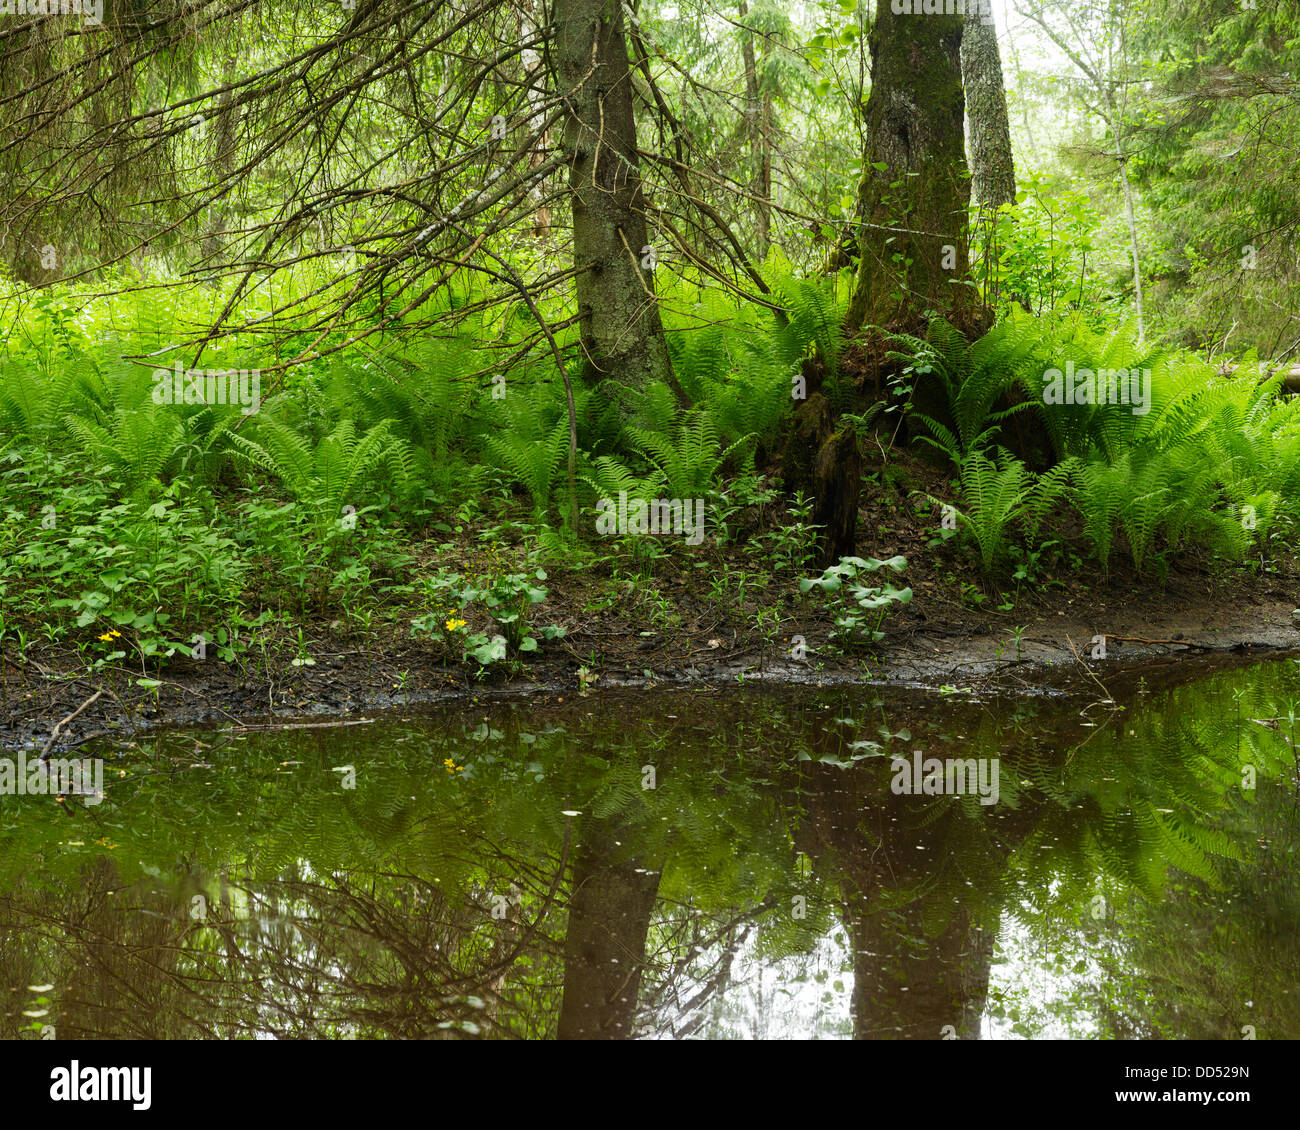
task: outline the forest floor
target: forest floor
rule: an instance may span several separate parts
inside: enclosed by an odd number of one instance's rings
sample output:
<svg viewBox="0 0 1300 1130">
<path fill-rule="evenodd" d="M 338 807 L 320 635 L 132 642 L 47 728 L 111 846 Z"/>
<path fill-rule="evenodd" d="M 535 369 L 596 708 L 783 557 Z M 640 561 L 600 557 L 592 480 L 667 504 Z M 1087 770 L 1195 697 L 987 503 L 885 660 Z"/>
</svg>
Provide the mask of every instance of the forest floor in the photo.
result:
<svg viewBox="0 0 1300 1130">
<path fill-rule="evenodd" d="M 549 597 L 533 611 L 533 622 L 562 624 L 568 632 L 517 663 L 484 668 L 411 633 L 410 620 L 430 610 L 413 601 L 385 604 L 365 635 L 333 614 L 302 613 L 258 650 L 228 662 L 175 657 L 161 670 L 107 666 L 91 672 L 75 649 L 31 648 L 18 668 L 7 657 L 0 675 L 0 746 L 60 750 L 106 734 L 123 736 L 154 725 L 263 725 L 434 702 L 476 702 L 503 695 L 542 694 L 553 700 L 612 686 L 731 686 L 758 681 L 813 685 L 873 681 L 987 693 L 1071 689 L 1096 695 L 1123 679 L 1176 680 L 1207 665 L 1234 665 L 1300 648 L 1300 571 L 1294 558 L 1236 567 L 1186 554 L 1175 557 L 1163 581 L 1154 570 L 1136 576 L 1120 539 L 1107 578 L 1069 548 L 1078 531 L 1061 530 L 1017 582 L 1010 573 L 997 586 L 981 581 L 971 549 L 936 541 L 935 509 L 909 504 L 912 489 L 939 493 L 942 477 L 924 464 L 893 461 L 889 473 L 868 476 L 861 501 L 857 554 L 864 557 L 906 556 L 909 566 L 893 582 L 913 588 L 913 601 L 889 614 L 876 652 L 845 656 L 828 640 L 833 620 L 822 594 L 799 595 L 797 579 L 819 571 L 779 569 L 751 546 L 675 546 L 644 575 L 623 573 L 609 558 L 546 563 Z M 467 531 L 451 553 L 414 544 L 418 572 L 532 569 L 520 547 L 517 561 L 499 543 L 486 547 Z M 466 611 L 470 631 L 492 629 L 485 616 Z M 800 636 L 807 653 L 793 658 Z"/>
</svg>

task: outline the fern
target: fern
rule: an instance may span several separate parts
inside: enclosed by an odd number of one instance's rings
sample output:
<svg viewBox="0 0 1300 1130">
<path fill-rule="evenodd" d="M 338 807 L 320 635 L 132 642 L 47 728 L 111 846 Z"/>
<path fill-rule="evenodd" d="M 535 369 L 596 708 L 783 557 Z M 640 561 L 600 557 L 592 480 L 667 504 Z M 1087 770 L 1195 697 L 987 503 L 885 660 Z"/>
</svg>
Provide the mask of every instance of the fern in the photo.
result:
<svg viewBox="0 0 1300 1130">
<path fill-rule="evenodd" d="M 824 364 L 828 381 L 835 382 L 838 378 L 843 339 L 843 318 L 846 306 L 839 300 L 833 279 L 799 279 L 789 273 L 772 273 L 769 279 L 771 289 L 785 308 L 786 324 L 777 332 L 787 358 L 795 363 L 814 352 Z"/>
<path fill-rule="evenodd" d="M 70 415 L 67 419 L 67 428 L 99 467 L 106 465 L 121 477 L 128 491 L 138 490 L 161 477 L 165 468 L 175 457 L 183 429 L 180 420 L 168 410 L 150 407 L 116 410 L 105 424 L 80 415 Z"/>
<path fill-rule="evenodd" d="M 58 378 L 39 373 L 31 364 L 19 359 L 10 359 L 0 370 L 0 426 L 13 435 L 34 438 L 49 437 L 61 424 L 61 411 L 66 401 L 71 377 L 71 371 L 66 368 Z"/>
<path fill-rule="evenodd" d="M 387 424 L 378 424 L 360 435 L 352 421 L 344 420 L 313 449 L 306 439 L 296 431 L 276 421 L 260 420 L 256 439 L 233 433 L 229 438 L 232 449 L 242 461 L 277 477 L 307 512 L 320 542 L 325 543 L 338 526 L 347 505 L 360 510 L 366 486 L 380 478 L 385 471 L 389 480 L 400 487 L 409 479 L 412 464 L 409 446 L 389 433 Z"/>
<path fill-rule="evenodd" d="M 969 347 L 960 333 L 941 318 L 931 320 L 925 341 L 908 335 L 891 335 L 890 343 L 904 348 L 889 351 L 887 357 L 903 364 L 915 381 L 928 381 L 944 392 L 948 417 L 945 421 L 915 410 L 911 415 L 930 431 L 933 442 L 959 465 L 962 457 L 993 437 L 1002 420 L 1035 407 L 1031 400 L 995 412 L 992 407 L 1018 383 L 1026 385 L 1036 336 L 1024 333 L 1023 324 L 1014 320 L 996 328 L 974 345 Z"/>
<path fill-rule="evenodd" d="M 588 462 L 584 457 L 583 464 L 577 475 L 578 481 L 589 487 L 596 499 L 616 499 L 620 493 L 625 492 L 629 499 L 651 499 L 655 497 L 659 479 L 639 476 L 616 458 L 609 456 L 600 456 Z"/>
<path fill-rule="evenodd" d="M 500 430 L 484 439 L 484 449 L 498 468 L 525 488 L 531 498 L 536 514 L 543 514 L 549 505 L 554 482 L 568 449 L 569 429 L 567 407 L 551 385 L 538 383 L 526 395 L 510 394 L 501 403 Z"/>
<path fill-rule="evenodd" d="M 371 425 L 388 420 L 394 434 L 430 451 L 436 459 L 445 459 L 453 442 L 463 433 L 474 390 L 472 375 L 480 363 L 480 354 L 471 343 L 459 338 L 435 338 L 405 350 L 372 356 L 359 366 L 341 368 L 328 377 L 326 401 L 337 417 L 352 416 Z"/>
<path fill-rule="evenodd" d="M 696 409 L 677 428 L 671 438 L 660 433 L 632 426 L 626 430 L 633 443 L 662 473 L 668 490 L 673 497 L 684 499 L 703 495 L 712 484 L 719 470 L 730 455 L 751 437 L 746 436 L 723 450 L 712 416 L 704 410 Z"/>
<path fill-rule="evenodd" d="M 966 507 L 955 511 L 958 522 L 973 537 L 978 550 L 981 566 L 986 575 L 992 575 L 998 558 L 1007 547 L 1007 529 L 1016 521 L 1025 521 L 1031 530 L 1036 527 L 1044 511 L 1066 491 L 1068 467 L 1036 480 L 1023 462 L 1004 451 L 998 451 L 992 459 L 981 450 L 974 450 L 964 457 L 960 466 L 961 493 Z M 928 494 L 929 501 L 941 506 L 946 503 Z"/>
</svg>

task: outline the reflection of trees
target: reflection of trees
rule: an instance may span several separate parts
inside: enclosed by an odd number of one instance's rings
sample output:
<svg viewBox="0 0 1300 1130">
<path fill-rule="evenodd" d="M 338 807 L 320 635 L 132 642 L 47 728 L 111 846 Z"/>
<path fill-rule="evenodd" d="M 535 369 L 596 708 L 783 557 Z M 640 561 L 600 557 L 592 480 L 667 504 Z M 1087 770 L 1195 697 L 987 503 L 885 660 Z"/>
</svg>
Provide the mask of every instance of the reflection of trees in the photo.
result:
<svg viewBox="0 0 1300 1130">
<path fill-rule="evenodd" d="M 897 796 L 890 791 L 887 767 L 876 763 L 851 775 L 819 766 L 809 770 L 805 799 L 810 818 L 799 836 L 800 848 L 818 860 L 828 879 L 839 883 L 841 910 L 853 956 L 852 1012 L 855 1038 L 939 1038 L 946 1025 L 960 1038 L 977 1037 L 986 999 L 996 923 L 996 900 L 1010 845 L 983 834 L 987 823 L 948 798 Z"/>
<path fill-rule="evenodd" d="M 557 1034 L 560 1039 L 626 1039 L 632 1035 L 646 955 L 646 941 L 660 880 L 660 869 L 616 842 L 616 835 L 632 837 L 630 828 L 620 829 L 603 819 L 584 820 L 573 869 L 564 952 L 564 987 Z"/>
<path fill-rule="evenodd" d="M 434 754 L 411 741 L 393 763 L 357 747 L 318 752 L 317 762 L 356 761 L 369 790 L 341 794 L 326 770 L 289 779 L 285 764 L 312 756 L 306 740 L 277 734 L 214 794 L 202 778 L 178 777 L 113 814 L 122 829 L 115 855 L 61 869 L 57 850 L 26 879 L 0 878 L 0 970 L 6 987 L 53 983 L 58 1037 L 603 1037 L 767 1034 L 775 1010 L 771 981 L 778 968 L 788 989 L 813 976 L 803 1008 L 828 976 L 845 981 L 840 1016 L 817 1021 L 819 1033 L 839 1034 L 849 1013 L 858 1038 L 976 1036 L 982 1017 L 1006 1005 L 989 994 L 997 927 L 1010 919 L 1054 954 L 1084 953 L 1091 964 L 1069 1000 L 1108 1034 L 1233 1035 L 1251 999 L 1262 1037 L 1295 1030 L 1297 968 L 1296 793 L 1275 783 L 1293 756 L 1281 732 L 1249 721 L 1271 717 L 1278 690 L 1251 673 L 1256 685 L 1239 710 L 1218 683 L 1133 707 L 1096 730 L 1080 731 L 1071 713 L 993 712 L 968 702 L 891 708 L 889 741 L 943 756 L 1002 757 L 1002 804 L 986 809 L 973 798 L 894 796 L 886 758 L 838 767 L 852 740 L 875 732 L 854 694 L 795 701 L 757 696 L 645 705 L 636 728 L 590 713 L 575 731 L 529 734 L 523 712 L 464 733 L 439 730 L 435 756 L 471 766 L 464 779 L 414 770 Z M 1240 762 L 1258 765 L 1262 787 L 1252 799 L 1239 793 Z M 1100 924 L 1088 916 L 1089 900 L 1102 891 L 1116 910 Z M 843 921 L 852 985 L 840 969 L 836 919 Z M 658 766 L 658 788 L 641 788 L 641 765 Z M 19 1032 L 20 1007 L 4 1018 L 5 1036 Z M 155 873 L 146 862 L 196 860 Z M 196 844 L 194 813 L 207 820 Z M 196 894 L 206 913 L 190 917 Z"/>
<path fill-rule="evenodd" d="M 737 954 L 752 936 L 756 920 L 770 908 L 761 904 L 720 920 L 689 905 L 671 904 L 661 901 L 653 924 L 657 946 L 647 957 L 647 966 L 651 972 L 640 1001 L 638 1028 L 646 1034 L 686 1038 L 696 1035 L 710 1021 L 709 1006 L 724 996 L 733 983 L 733 967 Z"/>
<path fill-rule="evenodd" d="M 244 1037 L 309 1038 L 387 1035 L 404 1039 L 484 1032 L 501 1002 L 501 972 L 513 966 L 517 951 L 500 947 L 502 932 L 489 927 L 491 905 L 445 900 L 433 885 L 406 875 L 314 878 L 292 873 L 272 882 L 231 885 L 237 915 L 195 923 L 188 918 L 189 901 L 147 889 L 124 888 L 109 864 L 86 870 L 83 886 L 13 892 L 0 903 L 0 928 L 43 940 L 42 974 L 58 985 L 59 1038 L 235 1038 Z M 554 947 L 527 926 L 535 963 Z M 19 980 L 35 973 L 29 959 Z M 539 1036 L 553 1023 L 544 1017 Z M 510 1007 L 507 1028 L 517 1019 Z"/>
<path fill-rule="evenodd" d="M 58 1008 L 42 1022 L 54 1025 L 58 1039 L 138 1038 L 143 1039 L 173 1039 L 184 1035 L 183 1018 L 189 1003 L 189 989 L 181 961 L 189 926 L 172 897 L 143 891 L 138 898 L 126 897 L 112 861 L 102 857 L 82 869 L 77 882 L 12 891 L 0 896 L 0 932 L 7 984 L 14 988 L 39 980 L 56 985 Z M 26 960 L 27 971 L 16 979 L 9 965 L 13 955 L 29 959 L 33 951 L 40 954 L 36 969 Z M 6 1038 L 15 1036 L 21 1017 L 6 1017 Z M 10 938 L 22 939 L 25 945 L 10 947 Z"/>
</svg>

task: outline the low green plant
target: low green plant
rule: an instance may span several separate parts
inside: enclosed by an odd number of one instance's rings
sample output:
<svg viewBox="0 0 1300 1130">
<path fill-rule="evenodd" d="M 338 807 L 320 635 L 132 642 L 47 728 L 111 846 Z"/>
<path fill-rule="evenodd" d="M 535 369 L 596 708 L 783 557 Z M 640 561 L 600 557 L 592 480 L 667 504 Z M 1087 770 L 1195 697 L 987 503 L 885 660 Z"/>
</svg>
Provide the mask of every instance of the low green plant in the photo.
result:
<svg viewBox="0 0 1300 1130">
<path fill-rule="evenodd" d="M 411 621 L 415 630 L 427 632 L 439 642 L 446 640 L 439 625 L 454 633 L 466 623 L 455 618 L 455 610 L 467 610 L 477 603 L 487 612 L 498 631 L 493 635 L 483 632 L 469 634 L 464 638 L 462 658 L 474 657 L 482 667 L 507 659 L 509 655 L 536 651 L 539 645 L 529 621 L 532 606 L 546 601 L 550 590 L 534 582 L 547 580 L 546 572 L 539 568 L 532 574 L 518 573 L 481 577 L 466 584 L 458 574 L 446 574 L 424 579 L 419 587 L 438 605 L 437 610 Z M 549 624 L 536 633 L 544 639 L 564 637 L 568 629 Z M 454 607 L 452 615 L 445 620 L 449 600 Z"/>
<path fill-rule="evenodd" d="M 805 594 L 815 589 L 829 595 L 835 625 L 830 638 L 845 651 L 879 642 L 885 637 L 881 625 L 892 606 L 910 603 L 913 594 L 910 586 L 900 589 L 887 582 L 882 585 L 863 584 L 861 578 L 886 568 L 900 574 L 907 566 L 906 558 L 897 555 L 889 559 L 842 557 L 837 565 L 829 567 L 819 577 L 799 579 L 799 590 Z"/>
<path fill-rule="evenodd" d="M 770 556 L 777 568 L 785 568 L 795 572 L 805 568 L 814 549 L 818 530 L 822 527 L 810 521 L 814 506 L 814 500 L 806 498 L 799 490 L 787 505 L 787 513 L 789 521 L 757 539 L 767 544 Z"/>
</svg>

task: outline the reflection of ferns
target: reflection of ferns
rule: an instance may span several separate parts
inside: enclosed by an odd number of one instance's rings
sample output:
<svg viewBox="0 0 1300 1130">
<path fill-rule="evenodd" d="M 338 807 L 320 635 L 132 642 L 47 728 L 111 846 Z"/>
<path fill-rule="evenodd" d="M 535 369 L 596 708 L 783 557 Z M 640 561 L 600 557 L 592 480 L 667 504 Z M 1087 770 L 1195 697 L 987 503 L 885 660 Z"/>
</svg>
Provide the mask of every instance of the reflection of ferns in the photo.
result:
<svg viewBox="0 0 1300 1130">
<path fill-rule="evenodd" d="M 615 763 L 586 805 L 593 819 L 604 820 L 615 818 L 621 824 L 641 813 L 645 804 L 640 766 L 631 759 L 624 758 Z"/>
</svg>

